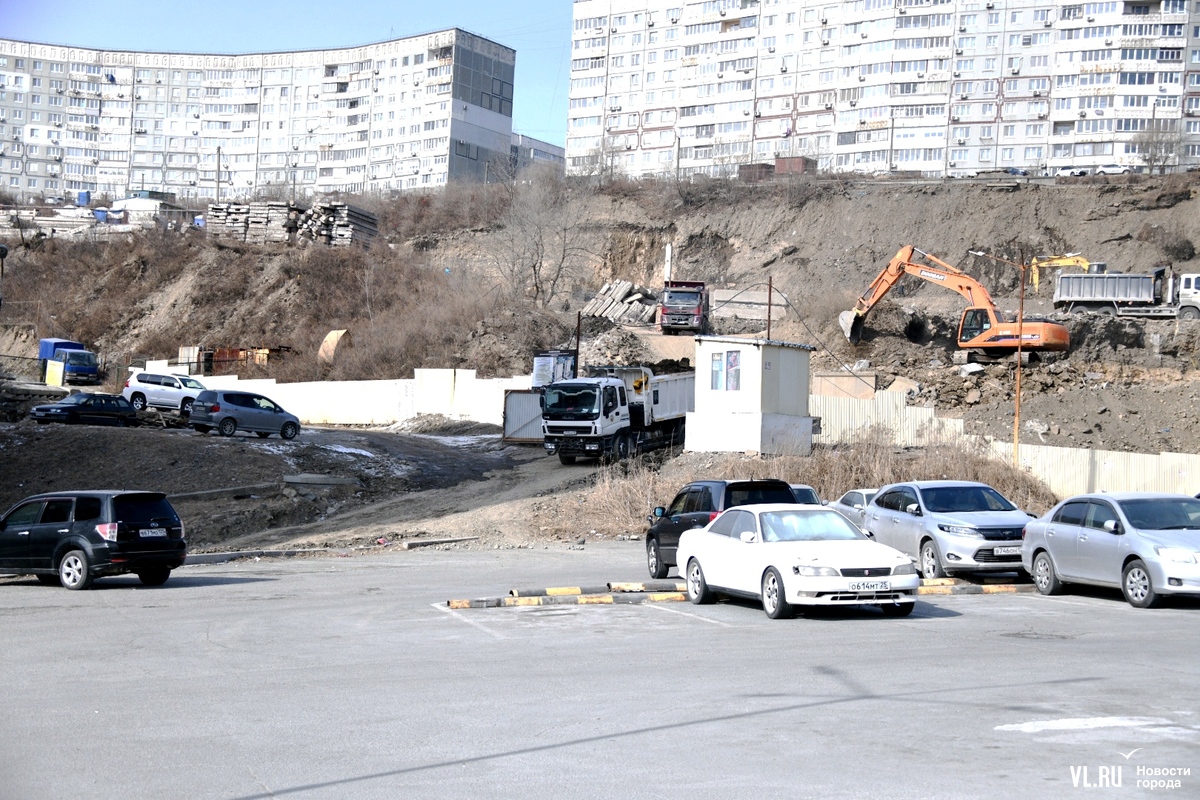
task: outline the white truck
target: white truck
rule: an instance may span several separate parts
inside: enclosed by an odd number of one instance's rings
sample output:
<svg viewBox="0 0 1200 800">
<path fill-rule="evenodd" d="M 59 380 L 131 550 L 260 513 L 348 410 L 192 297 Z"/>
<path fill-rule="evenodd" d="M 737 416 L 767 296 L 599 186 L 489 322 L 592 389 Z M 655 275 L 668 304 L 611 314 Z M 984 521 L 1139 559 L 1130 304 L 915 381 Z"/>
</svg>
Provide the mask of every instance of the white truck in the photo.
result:
<svg viewBox="0 0 1200 800">
<path fill-rule="evenodd" d="M 1165 268 L 1159 268 L 1148 274 L 1105 273 L 1101 274 L 1061 274 L 1056 280 L 1053 302 L 1056 309 L 1072 312 L 1086 311 L 1126 317 L 1200 319 L 1200 274 L 1173 275 Z"/>
<path fill-rule="evenodd" d="M 647 367 L 588 367 L 586 377 L 557 381 L 544 387 L 542 397 L 542 428 L 546 453 L 558 456 L 562 464 L 573 464 L 578 457 L 620 461 L 635 453 L 682 442 L 685 415 L 695 408 L 695 374 L 691 372 L 656 376 Z"/>
</svg>

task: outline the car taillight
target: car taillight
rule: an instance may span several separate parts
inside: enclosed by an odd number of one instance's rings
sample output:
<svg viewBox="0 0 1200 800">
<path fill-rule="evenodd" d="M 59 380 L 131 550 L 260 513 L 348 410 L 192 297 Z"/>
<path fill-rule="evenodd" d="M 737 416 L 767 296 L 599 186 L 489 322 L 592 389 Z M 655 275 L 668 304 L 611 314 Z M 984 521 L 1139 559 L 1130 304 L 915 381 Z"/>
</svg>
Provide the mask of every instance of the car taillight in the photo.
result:
<svg viewBox="0 0 1200 800">
<path fill-rule="evenodd" d="M 714 520 L 719 516 L 719 512 L 713 511 L 711 513 L 710 511 L 709 521 L 710 523 Z"/>
<path fill-rule="evenodd" d="M 699 316 L 702 312 L 702 308 L 703 307 L 700 306 L 696 307 L 693 313 Z"/>
<path fill-rule="evenodd" d="M 117 537 L 118 523 L 102 523 L 95 526 L 97 533 L 104 539 L 108 541 L 117 541 Z"/>
<path fill-rule="evenodd" d="M 217 403 L 213 403 L 209 408 L 210 412 L 216 413 L 220 411 L 220 405 Z"/>
<path fill-rule="evenodd" d="M 124 388 L 129 388 L 130 381 L 131 380 L 127 379 L 124 384 Z"/>
<path fill-rule="evenodd" d="M 1026 528 L 1023 527 L 1021 531 L 1021 539 L 1024 540 L 1026 536 Z"/>
</svg>

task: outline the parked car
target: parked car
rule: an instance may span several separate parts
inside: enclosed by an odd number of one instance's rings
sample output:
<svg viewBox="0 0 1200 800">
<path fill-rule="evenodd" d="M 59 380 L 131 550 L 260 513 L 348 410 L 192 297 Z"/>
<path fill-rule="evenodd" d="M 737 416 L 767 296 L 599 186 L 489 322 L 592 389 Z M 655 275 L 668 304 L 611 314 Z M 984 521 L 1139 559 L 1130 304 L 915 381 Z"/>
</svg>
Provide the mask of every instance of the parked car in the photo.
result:
<svg viewBox="0 0 1200 800">
<path fill-rule="evenodd" d="M 866 488 L 862 489 L 853 489 L 845 493 L 837 500 L 830 504 L 830 508 L 840 513 L 861 529 L 865 529 L 864 521 L 866 508 L 876 494 L 877 490 L 873 488 Z"/>
<path fill-rule="evenodd" d="M 219 390 L 205 390 L 199 394 L 192 406 L 188 425 L 200 433 L 207 433 L 215 429 L 223 436 L 232 436 L 239 430 L 251 431 L 264 438 L 276 433 L 286 440 L 294 439 L 300 431 L 299 418 L 287 412 L 268 398 L 261 395 L 246 392 Z"/>
<path fill-rule="evenodd" d="M 192 404 L 199 393 L 205 391 L 204 385 L 195 379 L 185 375 L 169 375 L 135 371 L 126 380 L 122 394 L 138 411 L 151 407 L 177 410 L 184 415 L 190 414 Z"/>
<path fill-rule="evenodd" d="M 166 582 L 172 570 L 182 565 L 187 555 L 183 524 L 163 493 L 134 491 L 69 491 L 32 496 L 17 503 L 0 518 L 0 572 L 35 575 L 44 584 L 59 584 L 71 590 L 87 589 L 97 577 L 135 572 L 144 585 L 157 586 Z"/>
<path fill-rule="evenodd" d="M 774 619 L 790 616 L 794 606 L 877 605 L 888 616 L 906 616 L 912 611 L 919 582 L 913 563 L 905 554 L 871 540 L 839 514 L 826 509 L 780 504 L 742 506 L 725 511 L 704 528 L 683 532 L 677 552 L 684 569 L 688 598 L 695 604 L 710 602 L 716 592 L 759 599 L 767 616 Z"/>
<path fill-rule="evenodd" d="M 1029 176 L 1030 172 L 1026 169 L 1014 167 L 1009 167 L 1002 170 L 1007 174 L 1017 176 Z"/>
<path fill-rule="evenodd" d="M 1081 167 L 1068 167 L 1060 167 L 1055 173 L 1055 177 L 1081 177 L 1089 175 L 1087 168 Z"/>
<path fill-rule="evenodd" d="M 814 488 L 808 485 L 800 484 L 790 484 L 796 503 L 802 504 L 819 505 L 825 505 Z"/>
<path fill-rule="evenodd" d="M 30 417 L 40 424 L 47 424 L 51 422 L 102 424 L 123 426 L 137 424 L 137 415 L 133 407 L 123 396 L 95 393 L 75 393 L 53 403 L 35 406 L 30 410 Z"/>
<path fill-rule="evenodd" d="M 646 534 L 647 567 L 652 578 L 666 578 L 670 567 L 676 566 L 676 550 L 680 536 L 685 530 L 704 527 L 722 511 L 735 506 L 766 503 L 796 503 L 790 484 L 780 480 L 766 479 L 762 480 L 733 480 L 699 481 L 688 484 L 681 488 L 668 507 L 656 507 L 648 520 L 650 524 Z"/>
<path fill-rule="evenodd" d="M 1012 571 L 1021 569 L 1021 539 L 1024 526 L 1032 516 L 1020 510 L 993 488 L 981 483 L 958 481 L 915 481 L 881 488 L 865 510 L 865 530 L 878 542 L 894 547 L 915 560 L 919 572 L 926 578 L 940 578 L 956 572 L 973 571 Z"/>
<path fill-rule="evenodd" d="M 1112 175 L 1129 174 L 1133 171 L 1130 167 L 1117 164 L 1108 164 L 1095 167 L 1094 174 L 1099 175 Z"/>
<path fill-rule="evenodd" d="M 1026 526 L 1021 559 L 1039 591 L 1047 595 L 1059 593 L 1066 582 L 1121 588 L 1127 602 L 1140 609 L 1158 606 L 1165 595 L 1200 594 L 1200 500 L 1184 495 L 1144 493 L 1109 493 L 1072 496 Z"/>
</svg>

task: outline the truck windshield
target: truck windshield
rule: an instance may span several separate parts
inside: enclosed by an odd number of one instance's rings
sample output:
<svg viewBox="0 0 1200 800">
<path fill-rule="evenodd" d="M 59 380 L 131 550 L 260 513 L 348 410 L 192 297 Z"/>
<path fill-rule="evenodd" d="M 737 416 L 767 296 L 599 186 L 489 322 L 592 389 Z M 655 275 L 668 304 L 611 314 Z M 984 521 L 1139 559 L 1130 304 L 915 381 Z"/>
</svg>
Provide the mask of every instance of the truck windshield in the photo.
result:
<svg viewBox="0 0 1200 800">
<path fill-rule="evenodd" d="M 544 411 L 548 414 L 564 414 L 596 416 L 599 412 L 600 398 L 600 392 L 599 387 L 586 385 L 576 385 L 567 384 L 547 387 L 545 391 L 545 404 Z"/>
<path fill-rule="evenodd" d="M 700 296 L 699 292 L 693 291 L 680 291 L 676 290 L 666 292 L 663 299 L 663 303 L 668 306 L 677 306 L 696 307 L 700 305 Z"/>
<path fill-rule="evenodd" d="M 66 363 L 78 366 L 96 366 L 96 359 L 94 353 L 83 351 L 73 351 L 68 353 Z"/>
</svg>

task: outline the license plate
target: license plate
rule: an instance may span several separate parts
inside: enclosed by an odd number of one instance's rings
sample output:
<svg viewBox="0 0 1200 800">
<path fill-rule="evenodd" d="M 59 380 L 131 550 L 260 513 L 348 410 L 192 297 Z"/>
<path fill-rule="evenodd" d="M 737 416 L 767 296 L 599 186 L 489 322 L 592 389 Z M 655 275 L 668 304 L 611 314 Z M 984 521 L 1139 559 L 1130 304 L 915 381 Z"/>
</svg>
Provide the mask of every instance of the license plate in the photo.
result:
<svg viewBox="0 0 1200 800">
<path fill-rule="evenodd" d="M 996 556 L 1005 555 L 1019 555 L 1021 551 L 1021 546 L 999 546 L 994 548 L 994 552 Z"/>
<path fill-rule="evenodd" d="M 163 529 L 139 529 L 139 536 L 144 537 L 166 537 L 168 534 L 167 530 Z"/>
<path fill-rule="evenodd" d="M 889 581 L 852 581 L 849 585 L 849 591 L 863 592 L 870 591 L 874 592 L 891 590 Z"/>
</svg>

